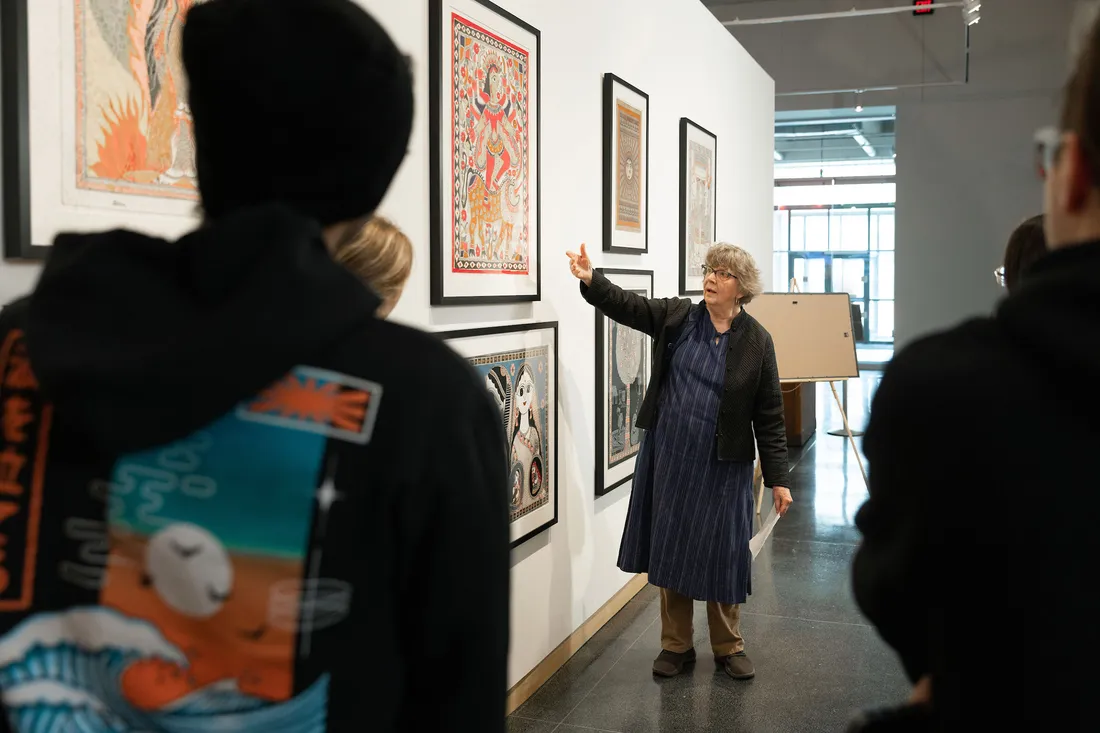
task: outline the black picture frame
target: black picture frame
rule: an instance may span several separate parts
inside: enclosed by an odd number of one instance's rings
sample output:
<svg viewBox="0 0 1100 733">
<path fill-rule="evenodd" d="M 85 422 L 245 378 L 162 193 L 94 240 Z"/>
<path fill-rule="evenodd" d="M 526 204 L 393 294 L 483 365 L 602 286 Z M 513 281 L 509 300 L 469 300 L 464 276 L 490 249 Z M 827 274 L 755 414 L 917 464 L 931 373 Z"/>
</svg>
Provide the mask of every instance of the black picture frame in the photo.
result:
<svg viewBox="0 0 1100 733">
<path fill-rule="evenodd" d="M 553 429 L 548 431 L 551 440 L 548 445 L 550 476 L 548 484 L 552 492 L 550 516 L 544 520 L 532 520 L 529 527 L 516 529 L 510 543 L 514 549 L 557 524 L 559 516 L 559 494 L 561 483 L 558 479 L 558 436 L 559 340 L 558 321 L 536 322 L 438 332 L 433 335 L 447 342 L 515 334 L 525 334 L 537 331 L 547 331 L 552 333 L 549 342 L 553 345 L 549 360 L 552 368 L 547 380 L 553 393 L 546 398 L 548 420 L 552 415 Z M 477 368 L 475 361 L 478 357 L 466 354 L 452 342 L 448 344 Z M 509 423 L 511 418 L 509 394 L 506 411 Z M 512 526 L 522 519 L 523 515 L 512 520 Z M 510 443 L 512 439 L 505 431 L 505 439 Z"/>
<path fill-rule="evenodd" d="M 603 78 L 603 252 L 633 254 L 648 254 L 649 193 L 650 117 L 650 98 L 648 94 L 613 73 L 607 72 Z M 615 181 L 617 177 L 615 134 L 616 112 L 616 86 L 620 86 L 644 100 L 644 107 L 642 124 L 641 171 L 643 178 L 641 230 L 642 247 L 619 246 L 615 244 L 616 222 Z"/>
<path fill-rule="evenodd" d="M 29 0 L 4 0 L 0 5 L 0 176 L 2 195 L 2 229 L 4 258 L 14 260 L 44 260 L 52 247 L 48 245 L 35 245 L 32 240 L 31 225 L 29 81 L 28 12 Z"/>
<path fill-rule="evenodd" d="M 621 460 L 612 466 L 608 465 L 608 431 L 605 414 L 605 406 L 609 417 L 610 409 L 606 402 L 609 393 L 608 372 L 613 362 L 606 353 L 610 345 L 605 338 L 605 331 L 610 319 L 596 308 L 595 315 L 595 380 L 594 393 L 596 398 L 595 419 L 595 460 L 594 483 L 596 497 L 604 496 L 633 480 L 635 473 L 634 467 L 639 452 Z M 654 293 L 654 271 L 640 269 L 596 268 L 614 283 L 616 277 L 648 279 L 647 297 L 652 298 Z M 652 367 L 653 339 L 641 333 L 644 344 L 640 358 L 640 380 L 643 384 L 641 399 L 645 399 Z"/>
<path fill-rule="evenodd" d="M 713 142 L 713 179 L 711 183 L 712 230 L 710 234 L 711 243 L 717 238 L 716 234 L 717 214 L 716 210 L 718 143 L 716 135 L 686 117 L 680 119 L 679 148 L 679 225 L 680 229 L 679 240 L 679 294 L 684 295 L 703 295 L 700 276 L 700 287 L 691 289 L 688 285 L 689 249 L 691 245 L 688 231 L 689 225 L 689 217 L 688 202 L 690 181 L 689 160 L 689 135 L 695 132 L 710 138 Z"/>
<path fill-rule="evenodd" d="M 446 292 L 445 269 L 450 259 L 446 251 L 443 204 L 445 200 L 442 167 L 446 154 L 442 132 L 445 112 L 442 97 L 444 86 L 444 61 L 451 62 L 451 54 L 444 55 L 442 35 L 445 9 L 449 6 L 449 0 L 429 0 L 429 42 L 430 74 L 429 83 L 430 233 L 430 305 L 437 306 L 483 305 L 534 302 L 541 301 L 542 265 L 541 226 L 541 162 L 542 120 L 541 109 L 541 31 L 489 0 L 470 0 L 495 14 L 503 20 L 524 30 L 535 38 L 535 59 L 530 74 L 535 80 L 535 116 L 536 138 L 534 147 L 536 199 L 534 229 L 535 292 L 531 294 L 450 295 Z"/>
</svg>

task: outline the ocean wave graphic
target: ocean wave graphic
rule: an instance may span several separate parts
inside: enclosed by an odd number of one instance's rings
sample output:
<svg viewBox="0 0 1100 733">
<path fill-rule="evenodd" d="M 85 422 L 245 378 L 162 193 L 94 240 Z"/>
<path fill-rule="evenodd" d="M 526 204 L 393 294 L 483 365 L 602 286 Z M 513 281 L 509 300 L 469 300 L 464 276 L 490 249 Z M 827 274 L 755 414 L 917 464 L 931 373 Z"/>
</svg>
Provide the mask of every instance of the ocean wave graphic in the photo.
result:
<svg viewBox="0 0 1100 733">
<path fill-rule="evenodd" d="M 233 682 L 221 682 L 202 689 L 159 711 L 141 711 L 128 704 L 121 690 L 121 674 L 134 662 L 155 658 L 176 661 L 186 658 L 147 622 L 130 619 L 108 609 L 97 608 L 36 616 L 26 621 L 0 641 L 0 683 L 5 707 L 16 733 L 208 733 L 325 733 L 328 683 L 327 675 L 296 698 L 276 704 L 241 693 Z"/>
</svg>

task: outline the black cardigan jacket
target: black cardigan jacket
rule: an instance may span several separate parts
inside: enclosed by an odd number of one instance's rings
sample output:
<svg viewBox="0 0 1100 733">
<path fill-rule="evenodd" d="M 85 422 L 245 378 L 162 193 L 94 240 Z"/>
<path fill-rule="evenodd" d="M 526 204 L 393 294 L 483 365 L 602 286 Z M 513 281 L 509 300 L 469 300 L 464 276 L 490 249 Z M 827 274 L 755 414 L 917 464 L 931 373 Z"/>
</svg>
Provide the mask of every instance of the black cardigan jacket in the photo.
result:
<svg viewBox="0 0 1100 733">
<path fill-rule="evenodd" d="M 788 485 L 787 447 L 783 404 L 772 336 L 744 310 L 734 321 L 727 356 L 727 373 L 724 391 L 720 401 L 717 436 L 719 460 L 753 462 L 755 455 L 753 445 L 754 429 L 765 483 L 769 487 Z M 600 272 L 594 271 L 590 287 L 581 282 L 581 294 L 587 301 L 613 320 L 652 337 L 656 343 L 653 354 L 652 377 L 638 417 L 638 427 L 650 430 L 656 422 L 660 392 L 675 346 L 693 308 L 702 310 L 703 306 L 681 298 L 649 299 L 623 290 L 611 282 Z"/>
</svg>

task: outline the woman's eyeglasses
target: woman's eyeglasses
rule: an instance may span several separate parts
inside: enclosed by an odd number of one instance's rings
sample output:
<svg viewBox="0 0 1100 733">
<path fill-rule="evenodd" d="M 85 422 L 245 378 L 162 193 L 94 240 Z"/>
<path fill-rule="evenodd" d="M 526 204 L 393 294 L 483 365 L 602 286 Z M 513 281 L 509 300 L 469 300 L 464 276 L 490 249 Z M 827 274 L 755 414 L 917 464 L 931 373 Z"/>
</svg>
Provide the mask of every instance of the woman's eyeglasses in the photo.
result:
<svg viewBox="0 0 1100 733">
<path fill-rule="evenodd" d="M 703 265 L 702 270 L 704 278 L 713 273 L 719 281 L 726 282 L 737 277 L 735 275 L 728 271 L 716 269 L 707 265 Z"/>
<path fill-rule="evenodd" d="M 1002 265 L 993 271 L 993 275 L 996 282 L 1000 287 L 1005 287 L 1005 269 Z"/>
<path fill-rule="evenodd" d="M 1045 181 L 1060 155 L 1062 147 L 1062 133 L 1057 127 L 1045 127 L 1035 133 L 1035 162 L 1037 173 L 1040 179 Z"/>
</svg>

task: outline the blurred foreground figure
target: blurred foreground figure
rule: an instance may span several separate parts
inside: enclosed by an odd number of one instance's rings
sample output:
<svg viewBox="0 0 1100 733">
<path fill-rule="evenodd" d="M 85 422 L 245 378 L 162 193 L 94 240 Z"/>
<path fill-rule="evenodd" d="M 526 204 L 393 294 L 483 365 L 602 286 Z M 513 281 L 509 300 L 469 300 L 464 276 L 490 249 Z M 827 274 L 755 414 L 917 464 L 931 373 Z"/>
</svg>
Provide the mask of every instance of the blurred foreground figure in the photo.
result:
<svg viewBox="0 0 1100 733">
<path fill-rule="evenodd" d="M 1100 537 L 1093 523 L 1100 510 L 1100 485 L 1088 463 L 1100 441 L 1099 401 L 1093 387 L 1100 373 L 1100 31 L 1095 27 L 1067 87 L 1059 127 L 1038 133 L 1039 170 L 1045 181 L 1045 228 L 1049 254 L 1034 263 L 991 318 L 977 319 L 908 347 L 890 365 L 875 398 L 864 447 L 870 462 L 870 498 L 855 519 L 865 538 L 854 561 L 854 588 L 860 607 L 897 652 L 914 687 L 912 705 L 867 716 L 854 731 L 1073 731 L 1094 729 L 1100 601 L 1096 583 Z"/>
<path fill-rule="evenodd" d="M 1048 251 L 1044 229 L 1044 216 L 1040 215 L 1028 219 L 1017 227 L 1013 232 L 1006 247 L 1003 265 L 993 272 L 998 283 L 1010 293 L 1018 289 L 1022 281 L 1034 263 L 1040 260 Z"/>
<path fill-rule="evenodd" d="M 497 412 L 467 363 L 433 337 L 377 319 L 382 300 L 332 258 L 343 242 L 357 236 L 385 193 L 407 149 L 413 111 L 412 80 L 405 59 L 380 26 L 351 0 L 212 0 L 195 5 L 185 20 L 182 45 L 196 139 L 196 161 L 206 223 L 174 243 L 127 231 L 60 235 L 33 295 L 9 305 L 0 316 L 0 532 L 0 650 L 1 728 L 17 731 L 232 731 L 240 733 L 351 731 L 504 731 L 509 554 L 506 476 Z"/>
</svg>

